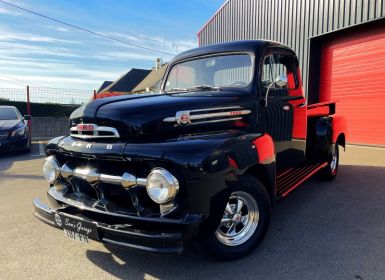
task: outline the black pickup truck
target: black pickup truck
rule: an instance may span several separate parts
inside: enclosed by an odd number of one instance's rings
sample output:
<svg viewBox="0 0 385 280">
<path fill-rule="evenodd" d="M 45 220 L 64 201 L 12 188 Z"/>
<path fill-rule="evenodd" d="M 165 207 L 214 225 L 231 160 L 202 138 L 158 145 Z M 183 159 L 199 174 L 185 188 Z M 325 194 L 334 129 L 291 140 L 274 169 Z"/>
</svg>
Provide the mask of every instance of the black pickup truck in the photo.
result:
<svg viewBox="0 0 385 280">
<path fill-rule="evenodd" d="M 345 148 L 346 122 L 344 118 L 336 114 L 336 104 L 331 102 L 308 105 L 304 96 L 297 57 L 289 47 L 275 42 L 257 40 L 226 43 L 198 48 L 180 54 L 171 62 L 163 78 L 160 93 L 131 95 L 99 99 L 84 105 L 71 114 L 69 136 L 52 139 L 47 146 L 43 172 L 50 185 L 48 190 L 49 208 L 38 199 L 34 200 L 35 216 L 41 220 L 64 231 L 67 237 L 87 243 L 91 239 L 110 245 L 164 254 L 181 253 L 186 242 L 196 239 L 210 255 L 223 260 L 237 259 L 251 252 L 263 239 L 267 231 L 274 204 L 278 199 L 283 198 L 317 171 L 322 179 L 331 180 L 338 174 L 339 146 Z"/>
</svg>

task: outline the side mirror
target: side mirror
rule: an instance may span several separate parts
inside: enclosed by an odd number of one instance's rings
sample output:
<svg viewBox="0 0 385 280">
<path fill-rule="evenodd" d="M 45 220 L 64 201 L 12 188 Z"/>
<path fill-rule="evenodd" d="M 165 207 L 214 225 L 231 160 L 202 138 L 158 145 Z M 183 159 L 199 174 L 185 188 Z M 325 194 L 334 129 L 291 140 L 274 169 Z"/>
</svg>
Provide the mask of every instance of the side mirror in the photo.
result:
<svg viewBox="0 0 385 280">
<path fill-rule="evenodd" d="M 268 87 L 265 96 L 265 107 L 267 107 L 267 103 L 268 95 L 270 90 L 273 85 L 276 85 L 280 87 L 286 87 L 287 85 L 287 79 L 286 75 L 279 75 Z"/>
<path fill-rule="evenodd" d="M 287 76 L 285 75 L 280 75 L 276 78 L 275 83 L 276 85 L 280 87 L 286 87 L 287 85 Z"/>
<path fill-rule="evenodd" d="M 25 121 L 26 119 L 28 121 L 29 119 L 30 121 L 32 117 L 29 115 L 25 115 L 23 116 Z"/>
</svg>

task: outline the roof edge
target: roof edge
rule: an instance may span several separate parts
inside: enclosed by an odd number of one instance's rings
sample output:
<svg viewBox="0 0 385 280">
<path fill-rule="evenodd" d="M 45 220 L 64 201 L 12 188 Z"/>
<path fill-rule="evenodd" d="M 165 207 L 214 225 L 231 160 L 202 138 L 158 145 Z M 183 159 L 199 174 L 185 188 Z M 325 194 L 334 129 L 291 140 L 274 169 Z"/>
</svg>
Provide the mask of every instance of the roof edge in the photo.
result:
<svg viewBox="0 0 385 280">
<path fill-rule="evenodd" d="M 230 1 L 231 0 L 225 0 L 225 1 L 217 10 L 211 18 L 209 18 L 209 19 L 201 28 L 197 33 L 198 39 L 200 35 L 200 34 L 211 22 L 217 15 Z"/>
</svg>

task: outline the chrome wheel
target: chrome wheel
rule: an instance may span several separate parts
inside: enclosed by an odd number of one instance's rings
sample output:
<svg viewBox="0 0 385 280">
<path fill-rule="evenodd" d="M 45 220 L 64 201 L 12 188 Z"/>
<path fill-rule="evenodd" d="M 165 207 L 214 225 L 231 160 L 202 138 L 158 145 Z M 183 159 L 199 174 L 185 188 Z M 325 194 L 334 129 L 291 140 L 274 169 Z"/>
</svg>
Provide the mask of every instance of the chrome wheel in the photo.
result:
<svg viewBox="0 0 385 280">
<path fill-rule="evenodd" d="M 332 156 L 330 164 L 330 169 L 332 174 L 336 173 L 337 164 L 338 160 L 338 155 L 336 151 L 336 147 L 333 147 L 332 152 Z"/>
<path fill-rule="evenodd" d="M 237 246 L 247 241 L 254 233 L 258 225 L 259 219 L 259 210 L 257 202 L 253 196 L 246 192 L 239 191 L 231 194 L 219 226 L 215 233 L 216 238 L 223 244 L 229 246 Z"/>
</svg>

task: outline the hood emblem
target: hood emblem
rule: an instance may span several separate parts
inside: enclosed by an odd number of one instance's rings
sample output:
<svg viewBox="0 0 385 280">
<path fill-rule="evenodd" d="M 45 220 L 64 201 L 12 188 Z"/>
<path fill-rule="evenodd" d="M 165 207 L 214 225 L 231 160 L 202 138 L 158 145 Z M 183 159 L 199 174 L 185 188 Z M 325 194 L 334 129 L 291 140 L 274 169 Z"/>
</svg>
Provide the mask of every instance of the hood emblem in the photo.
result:
<svg viewBox="0 0 385 280">
<path fill-rule="evenodd" d="M 240 120 L 246 115 L 250 114 L 251 110 L 246 109 L 239 106 L 232 106 L 228 107 L 218 107 L 214 108 L 198 109 L 187 111 L 180 111 L 176 112 L 175 117 L 167 117 L 163 119 L 164 122 L 169 123 L 173 123 L 176 125 L 191 125 L 211 123 Z"/>
<path fill-rule="evenodd" d="M 90 132 L 95 130 L 95 125 L 93 124 L 79 124 L 76 126 L 78 131 L 90 131 Z"/>
<path fill-rule="evenodd" d="M 85 124 L 81 123 L 74 126 L 73 125 L 70 129 L 70 135 L 75 138 L 87 139 L 98 138 L 120 138 L 120 136 L 116 128 L 104 126 L 99 126 L 95 124 Z"/>
</svg>

